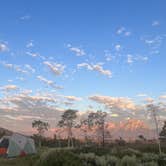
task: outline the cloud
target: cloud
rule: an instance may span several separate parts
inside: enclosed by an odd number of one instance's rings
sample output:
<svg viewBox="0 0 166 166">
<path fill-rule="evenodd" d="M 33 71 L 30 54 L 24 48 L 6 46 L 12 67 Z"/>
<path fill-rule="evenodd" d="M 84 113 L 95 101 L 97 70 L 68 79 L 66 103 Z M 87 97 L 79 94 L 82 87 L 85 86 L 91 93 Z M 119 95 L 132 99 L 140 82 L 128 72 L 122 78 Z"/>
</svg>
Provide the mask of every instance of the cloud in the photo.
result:
<svg viewBox="0 0 166 166">
<path fill-rule="evenodd" d="M 34 44 L 32 40 L 30 41 L 26 44 L 27 49 L 28 48 L 34 47 Z"/>
<path fill-rule="evenodd" d="M 166 95 L 161 95 L 163 96 L 159 96 L 160 99 L 166 99 Z"/>
<path fill-rule="evenodd" d="M 25 68 L 30 71 L 30 72 L 35 73 L 36 70 L 30 65 L 29 64 L 25 64 Z"/>
<path fill-rule="evenodd" d="M 116 34 L 120 35 L 129 36 L 131 35 L 131 32 L 126 30 L 126 28 L 122 27 L 121 27 L 117 29 Z"/>
<path fill-rule="evenodd" d="M 70 101 L 81 101 L 82 99 L 82 98 L 74 96 L 65 96 L 63 97 Z"/>
<path fill-rule="evenodd" d="M 0 87 L 1 90 L 8 91 L 17 90 L 19 88 L 15 85 L 6 85 L 2 87 Z"/>
<path fill-rule="evenodd" d="M 86 68 L 88 70 L 98 71 L 100 73 L 109 77 L 112 77 L 112 72 L 109 70 L 107 70 L 103 69 L 103 68 L 102 64 L 97 63 L 99 64 L 92 64 L 84 63 L 80 63 L 82 64 L 78 64 L 77 67 L 80 68 Z"/>
<path fill-rule="evenodd" d="M 60 75 L 64 72 L 65 66 L 61 64 L 53 62 L 48 61 L 44 61 L 46 62 L 42 62 L 47 66 L 48 66 L 49 69 L 56 75 Z"/>
<path fill-rule="evenodd" d="M 27 74 L 29 72 L 25 70 L 19 65 L 11 64 L 4 61 L 1 61 L 0 64 L 1 64 L 5 67 L 9 69 L 11 69 L 18 72 L 23 74 Z"/>
<path fill-rule="evenodd" d="M 5 97 L 0 98 L 0 125 L 17 132 L 19 131 L 24 133 L 24 132 L 32 130 L 31 125 L 33 120 L 41 119 L 43 121 L 49 122 L 50 125 L 53 126 L 57 123 L 60 118 L 60 117 L 64 110 L 58 107 L 58 101 L 54 95 L 46 93 L 39 93 L 33 94 L 30 92 L 23 91 L 16 94 L 12 94 Z"/>
<path fill-rule="evenodd" d="M 127 63 L 130 64 L 134 63 L 136 61 L 144 61 L 144 62 L 148 61 L 148 57 L 146 56 L 136 55 L 134 56 L 130 54 L 128 54 L 127 57 Z"/>
<path fill-rule="evenodd" d="M 123 110 L 137 110 L 137 106 L 136 105 L 130 98 L 118 97 L 107 96 L 97 95 L 93 95 L 95 96 L 90 96 L 89 99 L 101 104 L 103 104 L 108 108 L 113 109 L 111 108 L 115 108 Z"/>
<path fill-rule="evenodd" d="M 118 28 L 116 32 L 118 35 L 122 34 L 125 30 L 125 28 L 123 27 L 119 27 L 121 28 Z"/>
<path fill-rule="evenodd" d="M 19 65 L 8 63 L 4 61 L 0 61 L 0 65 L 1 64 L 5 67 L 9 69 L 13 70 L 20 73 L 25 74 L 34 73 L 35 71 L 34 67 L 33 69 L 29 64 L 21 65 Z"/>
<path fill-rule="evenodd" d="M 25 16 L 21 16 L 20 19 L 20 20 L 24 21 L 32 19 L 31 18 L 31 16 L 29 15 L 23 15 Z"/>
<path fill-rule="evenodd" d="M 48 85 L 56 89 L 63 89 L 63 87 L 61 86 L 56 85 L 53 81 L 49 80 L 44 77 L 39 75 L 40 76 L 37 76 L 38 79 L 43 82 L 47 85 Z"/>
<path fill-rule="evenodd" d="M 159 26 L 160 24 L 160 22 L 156 20 L 152 22 L 152 26 Z"/>
<path fill-rule="evenodd" d="M 131 32 L 127 31 L 127 33 L 126 31 L 124 35 L 126 36 L 130 36 L 131 34 Z"/>
<path fill-rule="evenodd" d="M 71 46 L 69 43 L 67 46 L 69 49 L 71 51 L 77 55 L 75 56 L 82 56 L 86 54 L 84 50 L 80 48 Z"/>
<path fill-rule="evenodd" d="M 121 50 L 121 46 L 122 45 L 119 44 L 115 45 L 115 49 L 116 51 L 120 51 Z"/>
<path fill-rule="evenodd" d="M 133 56 L 129 54 L 127 56 L 127 62 L 128 64 L 132 64 L 133 62 Z"/>
<path fill-rule="evenodd" d="M 144 93 L 140 93 L 136 95 L 139 97 L 144 97 L 148 96 L 148 95 Z"/>
<path fill-rule="evenodd" d="M 155 100 L 153 98 L 149 97 L 145 99 L 145 102 L 149 103 L 153 103 Z"/>
<path fill-rule="evenodd" d="M 0 52 L 5 52 L 9 50 L 8 46 L 4 43 L 0 43 Z"/>
<path fill-rule="evenodd" d="M 40 59 L 44 60 L 46 59 L 47 58 L 41 55 L 39 54 L 41 53 L 35 52 L 31 52 L 27 51 L 26 54 L 30 56 L 36 58 L 34 57 L 42 58 Z"/>
</svg>

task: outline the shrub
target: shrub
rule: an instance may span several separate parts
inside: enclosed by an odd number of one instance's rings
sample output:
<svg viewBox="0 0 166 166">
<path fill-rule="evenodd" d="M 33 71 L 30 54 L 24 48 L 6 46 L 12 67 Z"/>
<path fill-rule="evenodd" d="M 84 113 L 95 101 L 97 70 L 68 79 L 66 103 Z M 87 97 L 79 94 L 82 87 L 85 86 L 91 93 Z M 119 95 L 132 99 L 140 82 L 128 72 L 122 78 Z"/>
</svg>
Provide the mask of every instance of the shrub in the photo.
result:
<svg viewBox="0 0 166 166">
<path fill-rule="evenodd" d="M 138 166 L 138 162 L 135 156 L 124 156 L 121 161 L 119 165 L 120 166 Z"/>
<path fill-rule="evenodd" d="M 81 153 L 80 156 L 79 156 L 82 161 L 83 161 L 84 165 L 86 165 L 95 166 L 96 164 L 96 157 L 94 153 Z"/>
<path fill-rule="evenodd" d="M 128 149 L 123 150 L 123 154 L 130 156 L 136 155 L 134 156 L 138 157 L 141 157 L 142 155 L 140 151 L 130 148 L 126 148 Z"/>
<path fill-rule="evenodd" d="M 158 165 L 161 166 L 166 166 L 166 154 L 162 154 L 158 156 Z"/>
<path fill-rule="evenodd" d="M 149 162 L 153 162 L 151 161 L 157 162 L 158 158 L 158 155 L 157 155 L 153 153 L 144 153 L 142 157 L 142 162 L 144 163 Z"/>
<path fill-rule="evenodd" d="M 107 162 L 105 156 L 97 156 L 95 160 L 96 166 L 107 166 Z"/>
<path fill-rule="evenodd" d="M 57 150 L 53 149 L 43 153 L 38 161 L 36 165 L 39 166 L 56 166 L 54 165 L 61 166 L 82 166 L 82 163 L 78 156 L 75 154 L 74 154 L 68 150 Z"/>
<path fill-rule="evenodd" d="M 106 156 L 107 164 L 109 166 L 117 166 L 118 162 L 118 158 L 114 156 Z"/>
<path fill-rule="evenodd" d="M 143 164 L 143 166 L 158 166 L 158 164 L 156 162 L 152 161 L 153 162 L 148 162 Z"/>
</svg>

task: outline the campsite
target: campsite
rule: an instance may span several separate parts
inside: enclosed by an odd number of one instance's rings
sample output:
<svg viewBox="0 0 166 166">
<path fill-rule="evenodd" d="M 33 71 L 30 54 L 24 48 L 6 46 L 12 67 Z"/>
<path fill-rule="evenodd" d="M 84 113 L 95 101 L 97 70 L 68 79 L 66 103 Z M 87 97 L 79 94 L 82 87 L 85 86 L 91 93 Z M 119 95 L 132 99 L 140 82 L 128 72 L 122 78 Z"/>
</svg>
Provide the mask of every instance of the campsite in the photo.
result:
<svg viewBox="0 0 166 166">
<path fill-rule="evenodd" d="M 166 166 L 166 0 L 0 0 L 0 166 Z"/>
</svg>

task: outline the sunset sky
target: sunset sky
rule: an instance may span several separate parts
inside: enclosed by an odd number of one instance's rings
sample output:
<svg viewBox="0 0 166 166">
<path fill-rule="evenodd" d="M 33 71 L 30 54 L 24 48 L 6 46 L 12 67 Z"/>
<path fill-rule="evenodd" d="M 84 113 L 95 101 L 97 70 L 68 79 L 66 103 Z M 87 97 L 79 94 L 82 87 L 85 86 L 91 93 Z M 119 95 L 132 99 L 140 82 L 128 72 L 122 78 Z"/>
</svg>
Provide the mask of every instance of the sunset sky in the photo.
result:
<svg viewBox="0 0 166 166">
<path fill-rule="evenodd" d="M 0 0 L 0 91 L 0 127 L 11 129 L 17 131 L 31 131 L 31 120 L 38 119 L 49 122 L 54 128 L 64 109 L 70 108 L 79 110 L 79 116 L 81 117 L 89 110 L 93 110 L 102 109 L 109 112 L 110 119 L 114 122 L 123 121 L 129 119 L 140 119 L 151 127 L 149 117 L 143 105 L 148 101 L 161 102 L 166 102 L 166 0 L 160 0 L 77 0 L 17 0 L 13 1 L 9 0 Z M 161 121 L 166 118 L 166 111 L 161 110 Z"/>
</svg>

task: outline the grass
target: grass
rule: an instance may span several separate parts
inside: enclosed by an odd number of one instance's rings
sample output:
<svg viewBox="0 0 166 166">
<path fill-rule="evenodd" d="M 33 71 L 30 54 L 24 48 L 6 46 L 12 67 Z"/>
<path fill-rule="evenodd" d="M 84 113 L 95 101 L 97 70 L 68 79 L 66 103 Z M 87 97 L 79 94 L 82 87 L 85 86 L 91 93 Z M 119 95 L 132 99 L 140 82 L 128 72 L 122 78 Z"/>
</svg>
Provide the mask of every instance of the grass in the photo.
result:
<svg viewBox="0 0 166 166">
<path fill-rule="evenodd" d="M 8 159 L 0 158 L 0 166 L 70 166 L 123 166 L 166 166 L 166 154 L 159 155 L 155 153 L 149 152 L 141 152 L 141 151 L 130 148 L 116 149 L 114 146 L 114 149 L 108 148 L 99 148 L 91 147 L 90 149 L 84 148 L 78 148 L 80 149 L 74 148 L 44 148 L 40 149 L 36 155 L 31 155 L 24 157 L 20 157 Z"/>
</svg>

